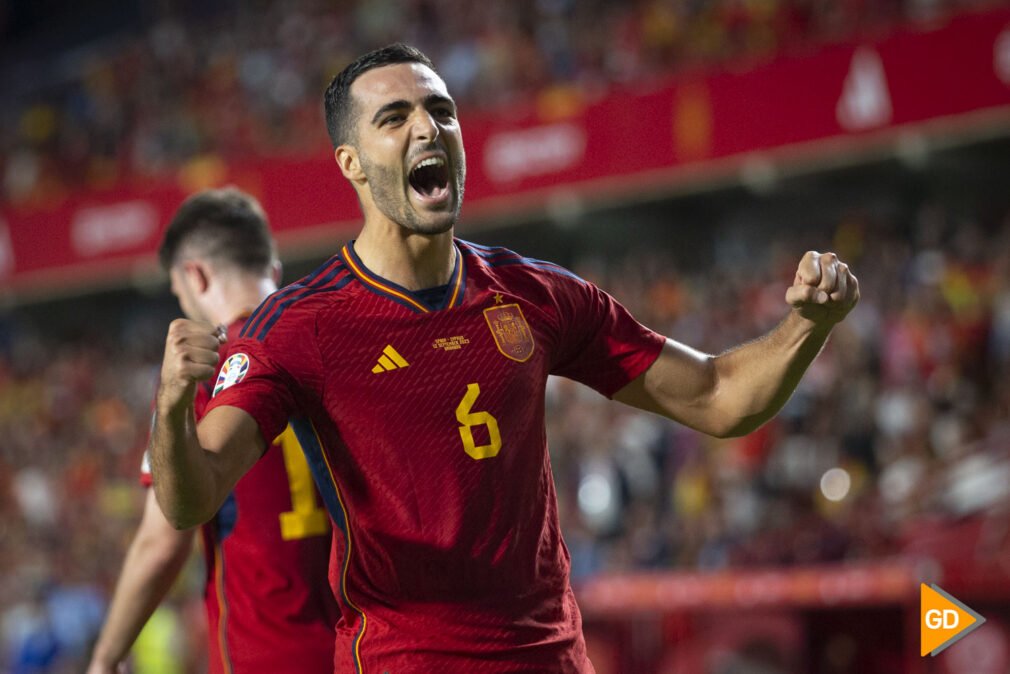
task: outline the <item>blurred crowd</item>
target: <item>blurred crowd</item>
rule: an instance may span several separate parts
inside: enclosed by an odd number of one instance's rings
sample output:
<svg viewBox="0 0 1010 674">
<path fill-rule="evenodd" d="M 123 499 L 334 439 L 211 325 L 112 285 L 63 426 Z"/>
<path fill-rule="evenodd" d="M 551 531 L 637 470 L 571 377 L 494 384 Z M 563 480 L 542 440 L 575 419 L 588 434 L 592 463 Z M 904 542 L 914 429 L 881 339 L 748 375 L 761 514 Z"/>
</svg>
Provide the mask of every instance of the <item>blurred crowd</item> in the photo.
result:
<svg viewBox="0 0 1010 674">
<path fill-rule="evenodd" d="M 548 392 L 548 432 L 562 518 L 576 582 L 596 573 L 637 569 L 716 569 L 880 558 L 900 552 L 922 519 L 953 519 L 1007 508 L 1010 491 L 1010 213 L 964 220 L 927 201 L 911 220 L 843 217 L 818 245 L 830 245 L 854 266 L 864 299 L 833 337 L 779 417 L 744 439 L 717 440 L 615 404 L 568 380 L 551 379 Z M 471 109 L 520 106 L 566 86 L 589 92 L 730 59 L 764 59 L 827 41 L 890 29 L 897 22 L 934 20 L 952 9 L 988 4 L 980 0 L 844 0 L 639 0 L 528 0 L 507 4 L 435 0 L 378 0 L 341 3 L 291 0 L 272 3 L 156 5 L 141 31 L 120 34 L 39 60 L 10 62 L 0 67 L 5 100 L 0 113 L 0 201 L 23 203 L 52 199 L 78 188 L 201 170 L 252 156 L 314 153 L 326 146 L 319 95 L 334 72 L 361 51 L 398 39 L 417 44 L 433 57 L 453 93 Z M 122 310 L 118 331 L 96 320 L 89 339 L 61 339 L 11 318 L 0 322 L 0 668 L 17 673 L 79 671 L 98 627 L 144 498 L 137 478 L 168 314 Z M 783 295 L 797 264 L 794 233 L 780 230 L 759 245 L 745 245 L 741 233 L 726 228 L 708 239 L 713 265 L 697 270 L 671 242 L 624 256 L 581 257 L 571 266 L 612 293 L 648 326 L 686 343 L 714 353 L 766 332 L 784 316 Z M 141 648 L 162 673 L 188 670 L 175 639 L 201 640 L 186 627 L 200 622 L 199 571 L 151 625 Z"/>
<path fill-rule="evenodd" d="M 572 550 L 575 578 L 605 571 L 650 568 L 717 569 L 877 559 L 901 552 L 926 520 L 950 521 L 982 513 L 1006 513 L 1010 500 L 1010 228 L 1010 211 L 994 222 L 956 219 L 937 204 L 922 205 L 910 226 L 861 216 L 845 217 L 819 247 L 831 246 L 858 274 L 864 299 L 837 329 L 785 408 L 773 421 L 744 438 L 716 440 L 656 417 L 611 404 L 568 380 L 554 380 L 549 397 L 548 428 L 567 541 Z M 798 259 L 796 237 L 780 231 L 764 246 L 751 246 L 744 232 L 723 231 L 713 243 L 716 264 L 696 274 L 681 273 L 684 260 L 655 250 L 623 259 L 587 261 L 575 270 L 611 291 L 648 325 L 680 341 L 716 353 L 764 334 L 784 317 L 784 290 L 792 281 Z"/>
<path fill-rule="evenodd" d="M 35 51 L 6 49 L 0 76 L 5 101 L 0 112 L 0 201 L 26 204 L 50 202 L 81 186 L 100 188 L 122 180 L 143 181 L 155 176 L 212 176 L 225 164 L 253 156 L 317 153 L 327 146 L 320 97 L 331 77 L 357 54 L 398 39 L 418 45 L 431 56 L 466 113 L 483 108 L 514 109 L 540 96 L 579 92 L 590 95 L 603 87 L 640 82 L 684 68 L 705 67 L 731 58 L 744 65 L 830 41 L 882 35 L 900 23 L 937 21 L 952 11 L 997 4 L 1002 0 L 703 0 L 526 0 L 504 3 L 451 0 L 350 0 L 338 3 L 304 0 L 272 2 L 132 3 L 122 0 L 137 15 L 133 21 L 72 49 L 53 44 Z"/>
<path fill-rule="evenodd" d="M 832 232 L 819 234 L 857 270 L 864 293 L 860 305 L 838 329 L 781 415 L 744 439 L 717 440 L 608 401 L 571 381 L 552 377 L 548 393 L 548 433 L 566 540 L 572 553 L 574 582 L 596 573 L 642 569 L 716 569 L 876 559 L 899 553 L 917 522 L 997 512 L 1010 501 L 1010 215 L 994 222 L 956 221 L 938 206 L 924 205 L 909 226 L 863 217 L 844 217 Z M 10 671 L 74 671 L 96 630 L 142 504 L 138 467 L 149 423 L 162 334 L 170 316 L 126 311 L 117 333 L 63 342 L 8 324 L 0 336 L 0 534 L 0 618 L 6 662 L 49 663 Z M 648 325 L 688 344 L 716 352 L 766 332 L 785 315 L 784 292 L 796 268 L 796 242 L 781 230 L 762 246 L 747 245 L 745 232 L 718 230 L 708 239 L 710 250 L 690 249 L 715 263 L 695 272 L 673 242 L 653 242 L 648 253 L 579 258 L 574 270 L 611 291 Z M 184 669 L 179 657 L 190 650 L 169 645 L 186 635 L 182 614 L 199 616 L 199 572 L 193 572 L 181 605 L 170 605 L 146 648 Z"/>
<path fill-rule="evenodd" d="M 0 651 L 4 655 L 0 670 L 15 673 L 84 671 L 80 659 L 89 653 L 127 545 L 136 526 L 144 498 L 139 481 L 139 463 L 150 420 L 153 385 L 157 373 L 156 346 L 164 338 L 145 329 L 143 319 L 122 336 L 107 333 L 108 325 L 82 339 L 64 342 L 8 320 L 0 324 L 0 437 L 0 569 Z"/>
</svg>

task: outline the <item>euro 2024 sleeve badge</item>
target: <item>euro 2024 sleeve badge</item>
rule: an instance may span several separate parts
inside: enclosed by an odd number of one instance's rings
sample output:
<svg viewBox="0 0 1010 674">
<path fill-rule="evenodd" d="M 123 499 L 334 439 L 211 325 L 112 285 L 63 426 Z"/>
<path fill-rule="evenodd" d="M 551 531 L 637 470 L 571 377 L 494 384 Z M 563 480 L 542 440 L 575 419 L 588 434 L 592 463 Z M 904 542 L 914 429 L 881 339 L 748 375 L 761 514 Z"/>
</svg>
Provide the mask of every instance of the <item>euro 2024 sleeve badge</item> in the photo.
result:
<svg viewBox="0 0 1010 674">
<path fill-rule="evenodd" d="M 507 357 L 518 362 L 525 362 L 532 356 L 535 346 L 533 335 L 519 305 L 514 303 L 499 306 L 495 306 L 485 309 L 483 313 L 497 346 L 498 350 Z"/>
<path fill-rule="evenodd" d="M 237 353 L 230 356 L 222 366 L 218 376 L 212 396 L 213 397 L 222 391 L 240 382 L 244 377 L 248 371 L 250 363 L 249 358 L 245 353 Z"/>
</svg>

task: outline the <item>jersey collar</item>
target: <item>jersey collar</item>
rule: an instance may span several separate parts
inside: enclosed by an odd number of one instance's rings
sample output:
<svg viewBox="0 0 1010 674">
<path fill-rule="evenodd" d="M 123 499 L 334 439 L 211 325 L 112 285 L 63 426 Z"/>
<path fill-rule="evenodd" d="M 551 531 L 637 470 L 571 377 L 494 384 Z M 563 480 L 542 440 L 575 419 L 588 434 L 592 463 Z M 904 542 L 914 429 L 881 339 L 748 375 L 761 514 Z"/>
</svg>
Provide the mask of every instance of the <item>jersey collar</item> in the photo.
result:
<svg viewBox="0 0 1010 674">
<path fill-rule="evenodd" d="M 418 313 L 429 313 L 444 309 L 457 307 L 462 304 L 465 291 L 465 280 L 466 274 L 464 258 L 455 242 L 453 244 L 455 255 L 454 267 L 450 277 L 449 287 L 442 302 L 436 306 L 430 306 L 421 300 L 416 293 L 375 274 L 365 266 L 355 252 L 353 246 L 354 240 L 342 246 L 340 254 L 355 277 L 369 290 L 394 301 Z"/>
</svg>

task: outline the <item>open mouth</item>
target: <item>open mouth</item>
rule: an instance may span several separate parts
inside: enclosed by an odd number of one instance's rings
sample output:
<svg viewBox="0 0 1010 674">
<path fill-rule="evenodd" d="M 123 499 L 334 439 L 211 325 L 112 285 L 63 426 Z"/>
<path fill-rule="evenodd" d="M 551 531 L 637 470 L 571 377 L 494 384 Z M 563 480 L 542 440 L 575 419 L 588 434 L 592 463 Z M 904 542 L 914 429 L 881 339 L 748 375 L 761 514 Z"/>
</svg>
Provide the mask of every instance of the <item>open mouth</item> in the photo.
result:
<svg viewBox="0 0 1010 674">
<path fill-rule="evenodd" d="M 416 164 L 410 172 L 409 177 L 409 182 L 414 191 L 425 201 L 443 201 L 449 194 L 449 172 L 445 158 L 440 156 L 432 156 L 424 159 Z"/>
</svg>

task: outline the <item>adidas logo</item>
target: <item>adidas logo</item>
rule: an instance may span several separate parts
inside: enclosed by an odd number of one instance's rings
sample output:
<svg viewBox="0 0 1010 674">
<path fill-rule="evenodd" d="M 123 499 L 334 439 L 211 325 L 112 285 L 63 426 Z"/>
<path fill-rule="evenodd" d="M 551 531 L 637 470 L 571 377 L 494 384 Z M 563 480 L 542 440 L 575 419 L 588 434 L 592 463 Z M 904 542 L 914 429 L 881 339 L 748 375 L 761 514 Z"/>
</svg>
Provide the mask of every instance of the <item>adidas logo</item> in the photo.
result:
<svg viewBox="0 0 1010 674">
<path fill-rule="evenodd" d="M 391 345 L 387 345 L 384 350 L 377 363 L 372 369 L 372 373 L 376 374 L 394 370 L 401 368 L 407 367 L 410 365 Z"/>
</svg>

